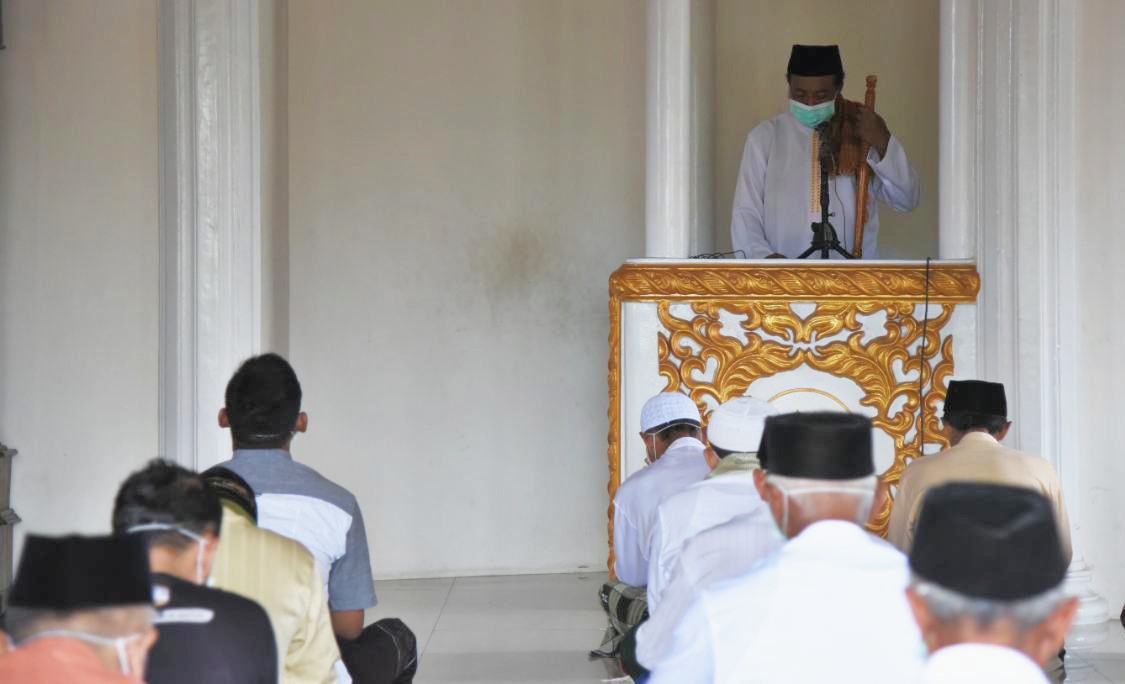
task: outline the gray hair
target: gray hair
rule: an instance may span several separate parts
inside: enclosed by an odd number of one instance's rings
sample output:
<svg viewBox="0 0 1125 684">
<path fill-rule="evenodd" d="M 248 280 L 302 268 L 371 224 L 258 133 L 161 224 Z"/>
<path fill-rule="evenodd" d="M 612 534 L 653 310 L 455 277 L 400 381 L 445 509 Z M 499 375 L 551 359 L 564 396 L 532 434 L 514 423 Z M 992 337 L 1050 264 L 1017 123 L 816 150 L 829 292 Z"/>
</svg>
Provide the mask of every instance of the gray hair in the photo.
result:
<svg viewBox="0 0 1125 684">
<path fill-rule="evenodd" d="M 910 585 L 914 591 L 926 604 L 935 617 L 944 622 L 966 617 L 984 627 L 1006 618 L 1011 618 L 1021 630 L 1028 630 L 1040 624 L 1071 597 L 1061 585 L 1031 597 L 1009 601 L 977 598 L 968 596 L 941 586 L 914 575 Z"/>
<path fill-rule="evenodd" d="M 835 494 L 855 497 L 857 506 L 855 522 L 861 525 L 865 524 L 869 517 L 877 483 L 877 477 L 873 475 L 860 478 L 840 480 L 827 480 L 774 475 L 767 472 L 767 480 L 783 492 L 787 499 L 817 494 Z M 803 500 L 801 506 L 806 515 L 816 517 L 818 506 L 813 501 Z M 787 528 L 788 518 L 787 501 L 783 524 Z"/>
</svg>

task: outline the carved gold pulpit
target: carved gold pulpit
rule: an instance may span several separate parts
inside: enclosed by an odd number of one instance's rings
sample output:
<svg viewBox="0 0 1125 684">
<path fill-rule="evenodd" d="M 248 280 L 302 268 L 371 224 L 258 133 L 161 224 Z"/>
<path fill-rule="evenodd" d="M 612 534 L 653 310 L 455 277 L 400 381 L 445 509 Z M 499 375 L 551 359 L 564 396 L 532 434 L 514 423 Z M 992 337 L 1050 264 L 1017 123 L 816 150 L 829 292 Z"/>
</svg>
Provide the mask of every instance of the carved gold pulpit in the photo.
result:
<svg viewBox="0 0 1125 684">
<path fill-rule="evenodd" d="M 781 411 L 841 410 L 863 414 L 873 419 L 876 466 L 885 484 L 896 485 L 910 458 L 945 447 L 938 419 L 949 379 L 976 377 L 976 300 L 980 283 L 974 264 L 966 262 L 634 260 L 623 265 L 610 277 L 609 434 L 609 568 L 613 566 L 613 498 L 621 480 L 644 466 L 645 450 L 638 434 L 641 405 L 659 391 L 684 391 L 695 400 L 706 420 L 713 407 L 733 397 L 748 394 L 771 401 Z M 884 535 L 893 501 L 887 500 L 873 527 Z"/>
</svg>

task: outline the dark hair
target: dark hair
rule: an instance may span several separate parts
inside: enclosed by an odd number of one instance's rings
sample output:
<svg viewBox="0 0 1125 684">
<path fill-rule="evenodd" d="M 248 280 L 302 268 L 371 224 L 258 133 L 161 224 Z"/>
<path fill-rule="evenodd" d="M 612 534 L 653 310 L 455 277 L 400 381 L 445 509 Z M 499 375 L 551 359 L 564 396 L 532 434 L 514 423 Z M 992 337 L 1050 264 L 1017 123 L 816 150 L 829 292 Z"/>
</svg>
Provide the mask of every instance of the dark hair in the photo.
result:
<svg viewBox="0 0 1125 684">
<path fill-rule="evenodd" d="M 995 436 L 1002 432 L 1007 424 L 1007 419 L 1003 417 L 990 415 L 969 413 L 955 413 L 943 415 L 943 421 L 960 431 L 965 432 L 973 429 L 984 428 L 990 434 Z"/>
<path fill-rule="evenodd" d="M 160 523 L 182 528 L 197 534 L 212 533 L 219 534 L 221 522 L 221 505 L 214 491 L 205 485 L 200 475 L 169 461 L 154 458 L 145 468 L 130 475 L 121 486 L 115 499 L 112 521 L 114 534 L 125 534 L 131 527 L 152 523 Z M 178 549 L 187 548 L 193 540 L 173 530 L 152 530 L 143 533 L 149 545 L 169 546 Z"/>
<path fill-rule="evenodd" d="M 698 436 L 700 432 L 700 426 L 688 422 L 674 424 L 658 432 L 658 436 L 669 443 L 685 436 Z"/>
<path fill-rule="evenodd" d="M 711 449 L 719 459 L 723 459 L 732 454 L 737 452 L 731 450 L 726 450 L 714 445 L 715 444 L 710 444 Z"/>
<path fill-rule="evenodd" d="M 834 84 L 837 89 L 841 89 L 844 83 L 845 76 L 845 72 L 839 72 L 835 74 L 823 74 L 826 75 L 830 75 L 834 76 Z M 791 82 L 791 77 L 795 74 L 788 73 L 788 71 L 785 75 L 787 84 Z"/>
<path fill-rule="evenodd" d="M 284 448 L 289 441 L 300 410 L 302 392 L 296 373 L 285 359 L 273 352 L 246 359 L 227 384 L 225 395 L 225 406 L 235 446 L 258 448 Z"/>
<path fill-rule="evenodd" d="M 255 494 L 251 486 L 240 476 L 230 469 L 220 466 L 215 466 L 200 474 L 205 484 L 212 489 L 220 501 L 228 501 L 241 509 L 257 523 L 258 516 Z"/>
</svg>

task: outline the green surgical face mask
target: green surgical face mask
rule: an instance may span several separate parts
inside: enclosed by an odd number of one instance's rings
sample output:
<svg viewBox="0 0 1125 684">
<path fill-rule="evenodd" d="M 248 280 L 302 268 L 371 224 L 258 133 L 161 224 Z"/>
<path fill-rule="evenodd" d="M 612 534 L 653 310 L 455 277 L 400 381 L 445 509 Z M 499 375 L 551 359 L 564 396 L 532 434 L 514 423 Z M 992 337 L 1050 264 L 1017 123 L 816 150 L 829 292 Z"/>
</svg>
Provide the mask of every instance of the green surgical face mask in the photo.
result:
<svg viewBox="0 0 1125 684">
<path fill-rule="evenodd" d="M 834 99 L 828 101 L 817 105 L 812 106 L 806 105 L 795 100 L 790 99 L 790 111 L 797 119 L 800 123 L 809 128 L 815 128 L 822 123 L 832 118 L 835 112 L 835 103 Z"/>
</svg>

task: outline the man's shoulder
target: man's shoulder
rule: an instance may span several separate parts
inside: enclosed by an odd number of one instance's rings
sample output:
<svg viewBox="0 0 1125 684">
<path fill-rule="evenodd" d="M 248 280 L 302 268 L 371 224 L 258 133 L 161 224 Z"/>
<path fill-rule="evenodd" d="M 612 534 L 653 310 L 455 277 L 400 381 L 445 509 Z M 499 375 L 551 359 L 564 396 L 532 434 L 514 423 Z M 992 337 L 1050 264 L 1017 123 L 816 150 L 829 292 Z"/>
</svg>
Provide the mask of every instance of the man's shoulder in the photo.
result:
<svg viewBox="0 0 1125 684">
<path fill-rule="evenodd" d="M 251 453 L 245 456 L 241 455 L 221 465 L 229 468 L 245 478 L 258 496 L 273 494 L 308 496 L 326 501 L 353 515 L 358 508 L 357 500 L 349 490 L 323 475 L 314 468 L 293 458 L 283 458 L 266 454 Z"/>
<path fill-rule="evenodd" d="M 792 116 L 786 112 L 764 120 L 760 122 L 752 128 L 747 137 L 748 144 L 752 141 L 758 142 L 771 139 L 786 123 L 786 118 Z"/>
</svg>

